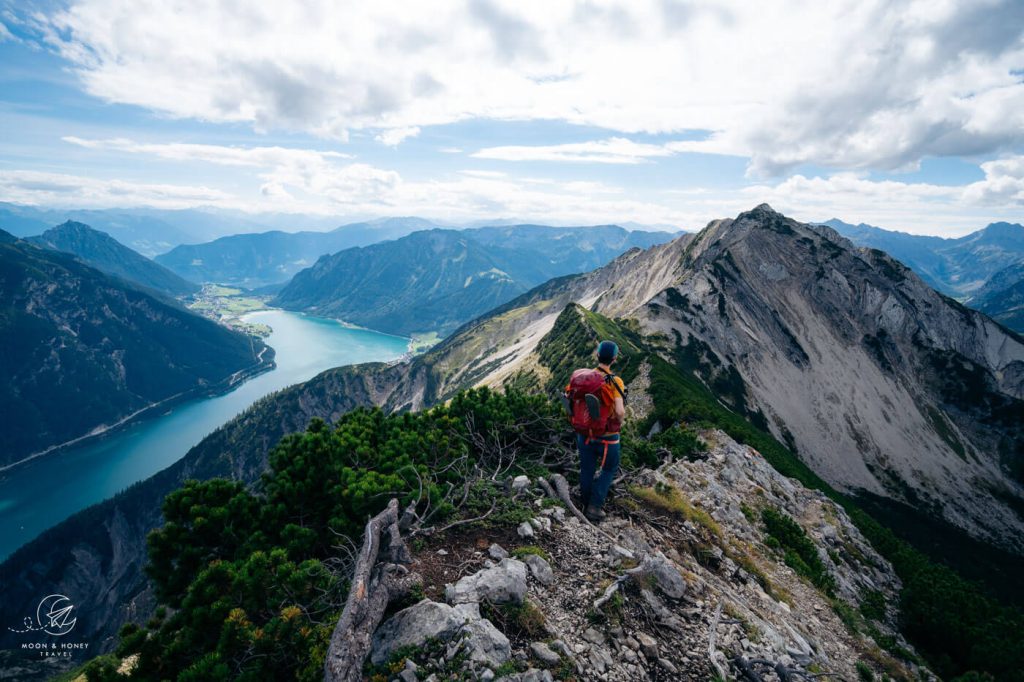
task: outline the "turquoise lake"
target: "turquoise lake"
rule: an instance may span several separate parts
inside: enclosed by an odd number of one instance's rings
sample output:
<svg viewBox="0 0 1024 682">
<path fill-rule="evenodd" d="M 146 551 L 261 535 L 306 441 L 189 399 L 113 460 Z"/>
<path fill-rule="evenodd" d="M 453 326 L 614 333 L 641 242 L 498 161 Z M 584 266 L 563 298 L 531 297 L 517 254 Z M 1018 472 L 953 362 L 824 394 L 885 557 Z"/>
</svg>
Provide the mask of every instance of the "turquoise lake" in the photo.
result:
<svg viewBox="0 0 1024 682">
<path fill-rule="evenodd" d="M 247 381 L 226 394 L 210 398 L 200 398 L 176 406 L 165 413 L 124 427 L 106 437 L 35 459 L 0 474 L 0 560 L 47 529 L 89 505 L 99 502 L 173 464 L 200 440 L 266 394 L 309 379 L 325 369 L 344 365 L 396 359 L 407 350 L 408 339 L 372 331 L 346 327 L 335 321 L 278 310 L 253 312 L 244 319 L 269 325 L 274 330 L 266 341 L 275 350 L 276 368 Z"/>
</svg>

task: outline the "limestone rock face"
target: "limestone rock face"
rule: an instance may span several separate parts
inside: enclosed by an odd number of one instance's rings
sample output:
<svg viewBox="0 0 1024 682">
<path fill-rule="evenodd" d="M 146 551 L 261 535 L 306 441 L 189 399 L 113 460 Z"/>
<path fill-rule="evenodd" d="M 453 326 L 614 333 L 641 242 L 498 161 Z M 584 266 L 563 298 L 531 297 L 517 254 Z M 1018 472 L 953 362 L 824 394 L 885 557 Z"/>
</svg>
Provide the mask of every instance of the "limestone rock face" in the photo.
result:
<svg viewBox="0 0 1024 682">
<path fill-rule="evenodd" d="M 800 224 L 762 205 L 734 219 L 710 223 L 685 256 L 684 275 L 633 312 L 645 329 L 671 339 L 672 352 L 690 357 L 707 384 L 719 386 L 720 398 L 773 432 L 826 480 L 842 489 L 867 492 L 940 510 L 945 519 L 977 536 L 1017 551 L 1024 552 L 1024 521 L 1006 500 L 1024 499 L 1024 484 L 1011 463 L 1024 442 L 1024 427 L 996 414 L 1002 410 L 1019 411 L 1024 393 L 1024 342 L 985 317 L 937 293 L 899 262 L 879 251 L 857 248 L 829 228 Z"/>
</svg>

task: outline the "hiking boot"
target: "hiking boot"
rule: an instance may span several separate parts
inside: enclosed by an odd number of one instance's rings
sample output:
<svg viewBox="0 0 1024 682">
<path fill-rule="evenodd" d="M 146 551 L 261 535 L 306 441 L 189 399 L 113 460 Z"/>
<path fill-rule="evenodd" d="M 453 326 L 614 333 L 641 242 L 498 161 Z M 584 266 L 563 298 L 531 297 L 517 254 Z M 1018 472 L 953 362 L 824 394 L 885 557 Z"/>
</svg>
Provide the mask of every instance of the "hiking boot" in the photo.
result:
<svg viewBox="0 0 1024 682">
<path fill-rule="evenodd" d="M 599 508 L 592 505 L 588 505 L 584 513 L 587 519 L 596 524 L 601 522 L 607 515 Z"/>
</svg>

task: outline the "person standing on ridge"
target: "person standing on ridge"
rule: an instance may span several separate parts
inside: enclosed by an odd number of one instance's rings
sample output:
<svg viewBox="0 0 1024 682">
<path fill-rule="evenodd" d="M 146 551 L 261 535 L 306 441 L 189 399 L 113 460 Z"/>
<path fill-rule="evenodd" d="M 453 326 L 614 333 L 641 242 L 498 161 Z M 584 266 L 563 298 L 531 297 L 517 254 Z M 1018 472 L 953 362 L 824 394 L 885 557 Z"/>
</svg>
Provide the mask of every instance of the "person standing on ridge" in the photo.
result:
<svg viewBox="0 0 1024 682">
<path fill-rule="evenodd" d="M 613 341 L 603 340 L 597 347 L 597 369 L 584 368 L 574 371 L 564 394 L 564 403 L 577 436 L 577 445 L 580 456 L 580 489 L 584 514 L 595 524 L 605 517 L 602 507 L 620 464 L 620 428 L 625 415 L 626 390 L 623 381 L 611 371 L 611 367 L 618 357 L 619 348 Z"/>
</svg>

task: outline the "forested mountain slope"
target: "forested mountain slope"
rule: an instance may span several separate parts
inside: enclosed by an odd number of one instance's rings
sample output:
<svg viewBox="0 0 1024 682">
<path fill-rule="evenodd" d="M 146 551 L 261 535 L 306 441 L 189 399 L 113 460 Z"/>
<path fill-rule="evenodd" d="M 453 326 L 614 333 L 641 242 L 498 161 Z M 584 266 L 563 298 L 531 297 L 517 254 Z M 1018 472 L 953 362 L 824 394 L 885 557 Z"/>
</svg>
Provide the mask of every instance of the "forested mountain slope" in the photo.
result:
<svg viewBox="0 0 1024 682">
<path fill-rule="evenodd" d="M 4 422 L 0 434 L 0 465 L 7 465 L 41 451 L 118 422 L 155 403 L 227 386 L 252 372 L 271 365 L 273 353 L 258 340 L 230 330 L 81 263 L 75 256 L 31 244 L 0 232 L 0 300 L 4 305 L 0 321 L 0 412 Z"/>
</svg>

